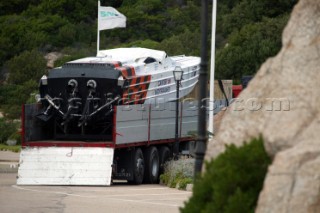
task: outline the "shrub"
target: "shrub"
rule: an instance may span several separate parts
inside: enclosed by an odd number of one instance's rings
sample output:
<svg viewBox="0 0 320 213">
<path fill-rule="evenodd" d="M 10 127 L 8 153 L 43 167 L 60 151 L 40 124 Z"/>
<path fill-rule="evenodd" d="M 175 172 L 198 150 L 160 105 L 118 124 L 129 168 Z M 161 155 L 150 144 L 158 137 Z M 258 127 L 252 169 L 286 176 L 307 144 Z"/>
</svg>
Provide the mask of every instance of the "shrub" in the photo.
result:
<svg viewBox="0 0 320 213">
<path fill-rule="evenodd" d="M 257 139 L 253 139 L 250 143 L 246 143 L 241 147 L 238 148 L 234 145 L 227 146 L 226 151 L 210 162 L 206 162 L 206 171 L 203 176 L 197 179 L 193 188 L 193 195 L 181 210 L 182 213 L 195 212 L 208 212 L 212 213 L 216 212 L 220 213 L 221 212 L 231 213 L 236 212 L 241 213 L 254 212 L 259 193 L 261 190 L 268 166 L 270 164 L 271 160 L 265 151 L 262 138 Z"/>
<path fill-rule="evenodd" d="M 21 133 L 17 131 L 14 132 L 14 133 L 9 136 L 8 140 L 12 140 L 16 142 L 16 145 L 21 145 Z"/>
<path fill-rule="evenodd" d="M 188 178 L 184 178 L 180 179 L 179 184 L 178 190 L 179 189 L 186 189 L 188 183 L 189 184 L 193 183 L 193 178 L 186 177 Z"/>
<path fill-rule="evenodd" d="M 33 51 L 26 51 L 17 56 L 16 56 L 7 62 L 7 65 L 10 72 L 8 81 L 13 84 L 20 85 L 31 79 L 37 82 L 38 82 L 42 75 L 46 74 L 46 62 L 42 54 L 36 50 L 31 50 Z"/>
<path fill-rule="evenodd" d="M 29 102 L 33 100 L 34 100 L 34 95 L 30 95 L 38 90 L 37 89 L 38 84 L 35 80 L 30 80 L 23 83 L 24 84 L 16 85 L 10 84 L 0 87 L 0 105 L 1 111 L 2 111 L 6 118 L 13 119 L 17 119 L 20 117 L 21 113 L 21 106 L 28 101 Z"/>
<path fill-rule="evenodd" d="M 160 176 L 160 180 L 166 185 L 172 188 L 175 188 L 178 183 L 178 188 L 181 189 L 185 189 L 187 185 L 188 184 L 193 182 L 194 159 L 190 159 L 186 158 L 188 159 L 181 159 L 177 161 L 170 161 L 166 163 L 165 168 L 165 173 Z"/>
<path fill-rule="evenodd" d="M 200 55 L 199 49 L 198 47 L 200 44 L 199 38 L 200 36 L 200 32 L 198 31 L 193 31 L 185 30 L 183 33 L 176 35 L 173 36 L 164 40 L 160 43 L 159 48 L 160 49 L 164 50 L 169 55 L 179 55 L 183 54 L 188 55 Z"/>
<path fill-rule="evenodd" d="M 159 47 L 159 42 L 158 42 L 148 39 L 144 40 L 138 40 L 133 42 L 127 43 L 121 45 L 119 46 L 128 47 L 139 47 L 143 48 L 158 49 Z"/>
<path fill-rule="evenodd" d="M 18 125 L 12 121 L 6 120 L 4 118 L 0 118 L 0 143 L 4 143 L 8 140 L 10 136 L 17 132 L 17 129 Z"/>
</svg>

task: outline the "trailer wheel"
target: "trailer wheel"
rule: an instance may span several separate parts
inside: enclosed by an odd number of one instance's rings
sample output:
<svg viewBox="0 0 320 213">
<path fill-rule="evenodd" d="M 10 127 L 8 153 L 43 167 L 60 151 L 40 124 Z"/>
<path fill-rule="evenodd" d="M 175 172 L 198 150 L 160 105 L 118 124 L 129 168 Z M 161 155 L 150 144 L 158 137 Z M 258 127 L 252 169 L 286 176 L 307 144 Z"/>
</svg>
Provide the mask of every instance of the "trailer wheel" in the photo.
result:
<svg viewBox="0 0 320 213">
<path fill-rule="evenodd" d="M 156 183 L 158 182 L 159 174 L 159 156 L 158 151 L 156 147 L 152 146 L 153 147 L 149 147 L 146 151 L 145 149 L 145 155 L 146 165 L 145 169 L 144 182 L 147 183 L 152 183 L 150 184 Z"/>
<path fill-rule="evenodd" d="M 170 150 L 167 146 L 163 146 L 162 148 L 161 146 L 160 153 L 160 171 L 159 173 L 160 175 L 164 173 L 164 167 L 166 162 L 169 161 L 170 157 Z"/>
<path fill-rule="evenodd" d="M 144 157 L 141 149 L 139 148 L 135 150 L 134 162 L 134 166 L 133 171 L 134 179 L 133 181 L 129 181 L 129 183 L 137 184 L 141 184 L 143 180 L 144 176 L 144 172 L 145 168 L 144 163 Z"/>
</svg>

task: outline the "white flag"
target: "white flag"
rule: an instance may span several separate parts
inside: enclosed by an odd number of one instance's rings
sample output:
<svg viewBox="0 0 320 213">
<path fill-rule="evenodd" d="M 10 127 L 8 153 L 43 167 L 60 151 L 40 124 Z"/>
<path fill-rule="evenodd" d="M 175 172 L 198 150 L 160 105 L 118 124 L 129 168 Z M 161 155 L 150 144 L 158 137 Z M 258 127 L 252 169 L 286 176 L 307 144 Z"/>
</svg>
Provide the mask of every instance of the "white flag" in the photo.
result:
<svg viewBox="0 0 320 213">
<path fill-rule="evenodd" d="M 103 7 L 99 6 L 98 17 L 98 30 L 103 30 L 107 29 L 120 28 L 126 27 L 126 17 L 115 9 L 116 8 L 110 7 Z"/>
</svg>

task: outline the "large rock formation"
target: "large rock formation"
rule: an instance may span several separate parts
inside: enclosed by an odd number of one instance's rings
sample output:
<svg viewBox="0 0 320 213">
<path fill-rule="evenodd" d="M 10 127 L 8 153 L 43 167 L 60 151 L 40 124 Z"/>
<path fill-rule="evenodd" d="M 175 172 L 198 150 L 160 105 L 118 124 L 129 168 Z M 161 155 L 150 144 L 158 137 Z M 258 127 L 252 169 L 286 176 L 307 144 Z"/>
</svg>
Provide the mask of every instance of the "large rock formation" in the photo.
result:
<svg viewBox="0 0 320 213">
<path fill-rule="evenodd" d="M 215 138 L 209 142 L 206 159 L 213 158 L 225 150 L 225 144 L 235 144 L 239 146 L 254 137 L 263 136 L 266 150 L 274 159 L 265 180 L 263 190 L 260 194 L 258 205 L 256 212 L 279 212 L 320 212 L 320 136 L 316 133 L 320 133 L 320 30 L 320 0 L 300 0 L 295 7 L 283 34 L 283 47 L 276 57 L 267 60 L 262 66 L 246 90 L 242 92 L 238 99 L 226 113 L 222 121 L 220 129 Z"/>
</svg>

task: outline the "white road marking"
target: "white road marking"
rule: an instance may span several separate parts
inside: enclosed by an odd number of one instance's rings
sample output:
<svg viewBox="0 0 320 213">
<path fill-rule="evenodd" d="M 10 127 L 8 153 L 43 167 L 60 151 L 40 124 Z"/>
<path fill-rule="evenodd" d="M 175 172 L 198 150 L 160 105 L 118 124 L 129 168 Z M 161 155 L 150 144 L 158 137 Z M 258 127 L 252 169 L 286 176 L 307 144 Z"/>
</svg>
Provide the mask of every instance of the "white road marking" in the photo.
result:
<svg viewBox="0 0 320 213">
<path fill-rule="evenodd" d="M 144 199 L 140 201 L 159 201 L 168 200 L 166 201 L 178 200 L 183 201 L 187 199 L 181 198 L 164 198 L 162 199 L 155 198 L 151 199 Z"/>
<path fill-rule="evenodd" d="M 62 192 L 52 191 L 48 191 L 38 190 L 25 188 L 14 185 L 12 185 L 12 187 L 20 190 L 31 191 L 41 193 L 57 194 L 60 194 L 70 196 L 80 197 L 89 198 L 96 198 L 96 196 L 89 196 L 81 195 L 73 194 Z"/>
<path fill-rule="evenodd" d="M 177 208 L 175 207 L 180 207 L 180 205 L 172 204 L 157 202 L 149 202 L 151 201 L 178 200 L 184 201 L 183 200 L 185 199 L 178 199 L 176 198 L 172 199 L 168 198 L 158 199 L 156 198 L 152 199 L 134 200 L 130 199 L 116 198 L 117 197 L 122 197 L 143 196 L 157 196 L 178 195 L 182 195 L 191 194 L 191 192 L 187 192 L 169 193 L 146 194 L 129 194 L 113 195 L 109 195 L 103 196 L 105 195 L 93 196 L 89 196 L 76 194 L 72 194 L 64 192 L 56 191 L 48 191 L 32 189 L 21 187 L 16 185 L 12 185 L 13 188 L 20 190 L 30 191 L 40 193 L 58 194 L 77 197 L 90 198 L 106 198 L 117 201 L 126 202 L 131 202 L 144 204 L 151 205 L 158 205 L 172 207 Z M 152 188 L 155 189 L 167 189 L 165 188 Z M 100 191 L 103 192 L 111 192 L 106 190 L 107 191 Z M 142 190 L 144 189 L 140 189 L 138 190 Z"/>
<path fill-rule="evenodd" d="M 167 189 L 169 188 L 163 187 L 159 188 L 143 188 L 145 189 L 137 188 L 133 188 L 127 189 L 125 190 L 130 190 L 134 191 L 135 190 L 139 191 L 150 190 L 160 190 L 158 189 L 162 190 Z"/>
<path fill-rule="evenodd" d="M 122 197 L 135 196 L 155 196 L 170 195 L 182 195 L 189 194 L 192 192 L 184 192 L 180 193 L 167 193 L 151 194 L 127 194 L 111 195 L 107 195 L 103 197 L 119 197 L 124 196 Z"/>
<path fill-rule="evenodd" d="M 95 190 L 85 191 L 88 192 L 109 192 L 113 193 L 118 192 L 123 192 L 124 190 L 127 191 L 139 191 L 156 190 L 167 190 L 169 189 L 165 187 L 157 188 L 130 188 L 131 189 L 125 188 L 120 188 L 116 189 L 107 187 L 105 190 Z"/>
<path fill-rule="evenodd" d="M 132 202 L 146 204 L 151 205 L 149 204 L 155 205 L 159 205 L 173 207 L 180 207 L 180 205 L 171 204 L 165 203 L 159 203 L 151 202 L 147 202 L 144 200 L 134 200 L 124 199 L 112 198 L 110 199 L 124 202 Z"/>
</svg>

